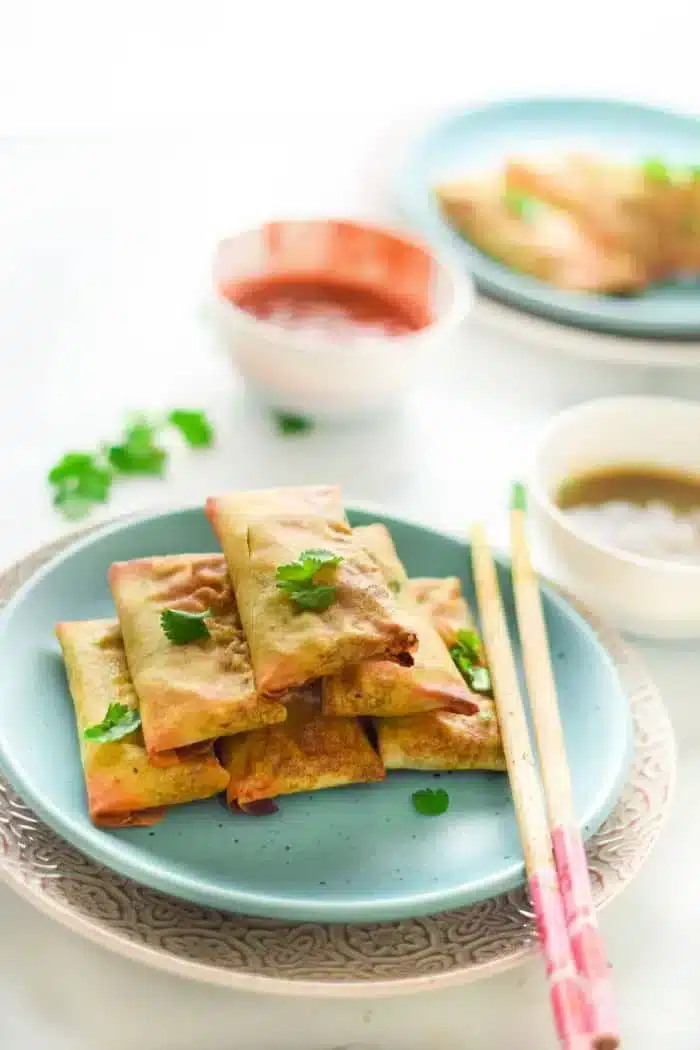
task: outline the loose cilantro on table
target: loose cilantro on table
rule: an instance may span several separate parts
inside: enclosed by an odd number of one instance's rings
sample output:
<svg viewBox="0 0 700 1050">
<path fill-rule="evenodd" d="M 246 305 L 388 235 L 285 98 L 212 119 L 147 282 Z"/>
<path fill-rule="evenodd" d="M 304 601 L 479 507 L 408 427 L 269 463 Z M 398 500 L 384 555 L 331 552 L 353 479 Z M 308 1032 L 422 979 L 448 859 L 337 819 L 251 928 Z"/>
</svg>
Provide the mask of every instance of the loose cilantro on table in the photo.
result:
<svg viewBox="0 0 700 1050">
<path fill-rule="evenodd" d="M 326 576 L 322 581 L 316 578 L 318 573 L 324 570 L 333 570 L 341 563 L 342 557 L 324 549 L 310 549 L 302 552 L 294 562 L 279 566 L 276 573 L 277 587 L 282 591 L 301 609 L 323 611 L 329 608 L 336 596 L 336 585 L 326 582 Z"/>
<path fill-rule="evenodd" d="M 449 807 L 449 794 L 443 789 L 439 789 L 435 790 L 428 788 L 413 793 L 412 798 L 414 808 L 423 815 L 428 816 L 436 816 L 441 815 L 447 811 Z"/>
<path fill-rule="evenodd" d="M 114 702 L 109 704 L 105 717 L 101 722 L 87 728 L 83 732 L 83 737 L 88 740 L 99 743 L 116 741 L 130 734 L 139 728 L 141 724 L 140 712 L 120 703 Z"/>
<path fill-rule="evenodd" d="M 173 426 L 178 429 L 188 445 L 193 448 L 208 448 L 213 444 L 214 434 L 212 426 L 203 412 L 190 410 L 178 409 L 171 412 L 168 417 L 168 422 Z"/>
<path fill-rule="evenodd" d="M 299 414 L 289 413 L 278 411 L 274 411 L 272 415 L 278 431 L 280 435 L 285 436 L 297 435 L 310 432 L 314 427 L 314 420 Z"/>
<path fill-rule="evenodd" d="M 450 648 L 450 654 L 455 664 L 472 691 L 477 693 L 492 694 L 492 684 L 489 669 L 482 665 L 483 653 L 481 641 L 477 633 L 472 630 L 459 630 L 457 638 L 457 644 Z"/>
<path fill-rule="evenodd" d="M 145 419 L 138 419 L 127 427 L 121 444 L 111 446 L 108 450 L 108 461 L 117 473 L 140 475 L 162 476 L 168 453 L 157 443 L 158 427 Z"/>
<path fill-rule="evenodd" d="M 90 513 L 96 503 L 105 503 L 110 495 L 113 481 L 119 477 L 140 475 L 162 477 L 164 473 L 168 454 L 160 443 L 160 437 L 167 427 L 176 428 L 190 447 L 199 449 L 210 447 L 214 439 L 213 429 L 205 414 L 200 411 L 180 409 L 171 412 L 164 422 L 138 415 L 127 424 L 120 442 L 103 446 L 102 451 L 97 453 L 69 452 L 49 471 L 48 480 L 54 491 L 53 498 L 54 505 L 67 519 L 76 520 Z"/>
<path fill-rule="evenodd" d="M 211 617 L 212 611 L 208 609 L 200 613 L 196 613 L 166 608 L 162 611 L 160 619 L 162 629 L 169 641 L 174 644 L 181 645 L 210 637 L 210 632 L 205 621 L 207 617 Z"/>
<path fill-rule="evenodd" d="M 71 452 L 64 455 L 48 475 L 49 482 L 54 488 L 54 504 L 69 520 L 75 520 L 89 513 L 94 503 L 106 502 L 109 496 L 112 482 L 112 473 L 104 467 L 94 455 L 86 453 Z"/>
</svg>

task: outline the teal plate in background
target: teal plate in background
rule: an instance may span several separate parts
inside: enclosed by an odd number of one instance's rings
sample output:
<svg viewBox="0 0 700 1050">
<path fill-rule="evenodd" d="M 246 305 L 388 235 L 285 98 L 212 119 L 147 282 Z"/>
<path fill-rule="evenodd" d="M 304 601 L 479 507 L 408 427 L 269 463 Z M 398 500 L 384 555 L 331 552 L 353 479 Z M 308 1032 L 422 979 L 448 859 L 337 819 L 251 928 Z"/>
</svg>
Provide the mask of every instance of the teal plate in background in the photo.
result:
<svg viewBox="0 0 700 1050">
<path fill-rule="evenodd" d="M 507 157 L 562 153 L 583 148 L 618 160 L 637 161 L 659 156 L 671 165 L 700 165 L 700 119 L 627 102 L 578 98 L 537 98 L 498 103 L 461 112 L 436 123 L 408 150 L 395 185 L 398 204 L 407 220 L 430 243 L 462 258 L 480 290 L 511 305 L 567 324 L 616 334 L 657 338 L 690 338 L 700 336 L 700 281 L 688 280 L 654 286 L 632 298 L 561 291 L 534 278 L 516 273 L 474 247 L 442 218 L 432 190 L 437 183 L 481 170 L 499 168 Z"/>
<path fill-rule="evenodd" d="M 506 891 L 523 882 L 522 857 L 506 775 L 482 773 L 425 774 L 390 773 L 386 782 L 280 798 L 279 813 L 259 818 L 230 813 L 217 799 L 175 808 L 154 828 L 99 830 L 88 819 L 72 706 L 54 633 L 55 621 L 113 616 L 106 572 L 113 561 L 146 556 L 213 550 L 217 547 L 202 509 L 189 508 L 116 525 L 81 541 L 46 566 L 9 602 L 0 621 L 0 764 L 14 785 L 41 818 L 85 853 L 114 870 L 161 891 L 206 905 L 247 914 L 290 920 L 364 922 L 427 914 L 468 904 Z M 573 778 L 576 810 L 587 837 L 594 833 L 611 810 L 625 781 L 633 739 L 628 708 L 612 662 L 586 623 L 563 599 L 544 587 L 544 603 Z M 467 546 L 453 537 L 404 521 L 359 510 L 349 514 L 354 526 L 381 519 L 390 529 L 410 575 L 461 575 L 468 600 L 474 601 Z M 412 792 L 427 787 L 445 787 L 450 797 L 449 811 L 441 817 L 421 817 L 411 803 Z M 509 567 L 501 560 L 499 573 L 511 626 L 514 622 Z"/>
</svg>

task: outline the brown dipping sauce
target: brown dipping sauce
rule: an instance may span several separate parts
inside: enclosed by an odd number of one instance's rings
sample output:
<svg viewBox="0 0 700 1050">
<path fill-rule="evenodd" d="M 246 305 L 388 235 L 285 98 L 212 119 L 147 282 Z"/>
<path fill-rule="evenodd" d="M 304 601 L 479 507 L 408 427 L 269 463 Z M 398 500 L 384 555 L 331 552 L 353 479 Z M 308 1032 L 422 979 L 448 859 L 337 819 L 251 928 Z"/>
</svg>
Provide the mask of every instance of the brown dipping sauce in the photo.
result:
<svg viewBox="0 0 700 1050">
<path fill-rule="evenodd" d="M 339 282 L 325 277 L 280 275 L 252 280 L 222 288 L 223 294 L 241 309 L 260 319 L 291 329 L 303 329 L 324 336 L 400 336 L 416 332 L 430 324 L 433 318 L 424 305 L 416 300 L 394 296 L 388 291 L 364 285 Z"/>
<path fill-rule="evenodd" d="M 632 553 L 663 560 L 700 564 L 700 477 L 650 466 L 620 465 L 570 478 L 560 486 L 555 496 L 555 504 L 593 539 Z"/>
</svg>

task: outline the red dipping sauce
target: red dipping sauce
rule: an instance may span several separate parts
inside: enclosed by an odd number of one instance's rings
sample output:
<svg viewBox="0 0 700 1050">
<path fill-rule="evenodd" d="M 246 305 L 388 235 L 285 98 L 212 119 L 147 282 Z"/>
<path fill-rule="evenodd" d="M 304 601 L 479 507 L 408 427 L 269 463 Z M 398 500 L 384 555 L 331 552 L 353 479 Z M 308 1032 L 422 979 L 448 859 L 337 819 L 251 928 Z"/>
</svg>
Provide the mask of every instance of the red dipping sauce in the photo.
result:
<svg viewBox="0 0 700 1050">
<path fill-rule="evenodd" d="M 421 330 L 433 322 L 432 312 L 419 297 L 393 295 L 390 291 L 365 284 L 354 284 L 323 275 L 304 274 L 297 276 L 284 274 L 267 276 L 221 287 L 223 294 L 241 309 L 257 318 L 290 330 L 302 330 L 306 333 L 329 339 L 335 338 L 403 336 Z"/>
</svg>

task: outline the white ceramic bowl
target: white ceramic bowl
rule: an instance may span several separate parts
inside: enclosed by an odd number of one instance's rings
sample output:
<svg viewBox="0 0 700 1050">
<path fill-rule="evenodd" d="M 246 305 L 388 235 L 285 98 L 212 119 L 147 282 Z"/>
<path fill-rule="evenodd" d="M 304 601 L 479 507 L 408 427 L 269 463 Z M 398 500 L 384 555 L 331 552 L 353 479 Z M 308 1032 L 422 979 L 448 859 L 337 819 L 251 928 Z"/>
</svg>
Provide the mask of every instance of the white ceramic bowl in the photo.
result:
<svg viewBox="0 0 700 1050">
<path fill-rule="evenodd" d="M 555 416 L 540 434 L 528 480 L 531 506 L 539 543 L 561 582 L 618 627 L 646 636 L 669 638 L 700 637 L 700 567 L 646 558 L 593 540 L 555 506 L 554 496 L 565 479 L 599 468 L 627 465 L 656 466 L 700 476 L 700 404 L 679 399 L 648 397 L 623 397 L 595 400 L 567 410 Z"/>
<path fill-rule="evenodd" d="M 350 220 L 315 219 L 274 222 L 221 241 L 215 255 L 213 312 L 219 337 L 249 386 L 274 408 L 321 417 L 347 416 L 382 410 L 396 402 L 418 379 L 463 320 L 474 298 L 471 280 L 460 265 L 444 259 L 438 260 L 429 248 L 406 235 L 381 226 Z M 282 273 L 298 276 L 345 278 L 351 283 L 366 283 L 422 301 L 432 312 L 434 322 L 412 334 L 394 336 L 370 335 L 329 341 L 312 332 L 292 330 L 254 316 L 236 306 L 224 293 L 225 285 Z"/>
</svg>

